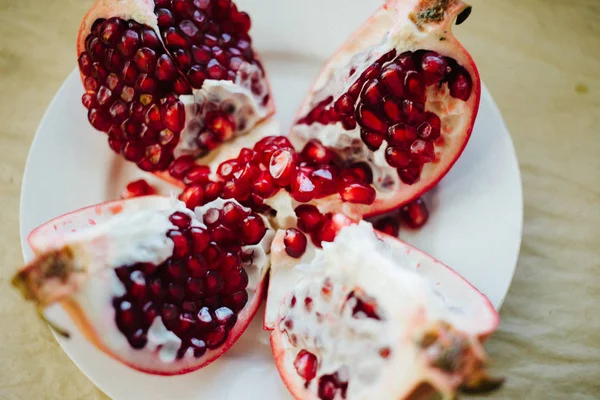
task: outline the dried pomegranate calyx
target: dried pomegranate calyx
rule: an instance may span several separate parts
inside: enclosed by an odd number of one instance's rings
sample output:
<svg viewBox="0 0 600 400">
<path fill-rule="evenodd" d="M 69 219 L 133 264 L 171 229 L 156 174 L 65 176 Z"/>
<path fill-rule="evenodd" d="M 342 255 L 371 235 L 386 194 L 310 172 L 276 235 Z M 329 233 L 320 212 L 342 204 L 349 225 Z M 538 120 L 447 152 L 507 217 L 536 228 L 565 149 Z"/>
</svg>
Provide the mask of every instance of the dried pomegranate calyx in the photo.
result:
<svg viewBox="0 0 600 400">
<path fill-rule="evenodd" d="M 334 398 L 338 394 L 344 398 L 375 398 L 388 399 L 407 398 L 422 384 L 427 384 L 447 398 L 451 398 L 464 386 L 474 381 L 491 382 L 485 374 L 486 357 L 480 342 L 499 324 L 497 314 L 486 298 L 447 267 L 394 238 L 385 236 L 378 237 L 370 224 L 361 222 L 341 229 L 332 243 L 326 243 L 311 256 L 304 257 L 295 267 L 279 266 L 277 237 L 274 242 L 271 284 L 284 285 L 288 290 L 281 298 L 283 290 L 270 290 L 267 305 L 267 326 L 272 323 L 272 346 L 280 374 L 296 398 Z M 276 317 L 273 321 L 271 307 L 277 307 Z M 436 286 L 434 279 L 441 279 L 440 285 Z M 316 374 L 311 372 L 316 364 Z"/>
</svg>

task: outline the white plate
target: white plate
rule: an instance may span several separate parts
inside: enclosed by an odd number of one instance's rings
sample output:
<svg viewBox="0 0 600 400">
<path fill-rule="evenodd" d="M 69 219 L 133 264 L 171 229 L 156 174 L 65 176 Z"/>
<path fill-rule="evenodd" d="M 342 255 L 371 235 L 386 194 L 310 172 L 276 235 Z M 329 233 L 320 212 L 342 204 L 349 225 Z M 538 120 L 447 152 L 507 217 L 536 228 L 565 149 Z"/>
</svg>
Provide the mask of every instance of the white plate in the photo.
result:
<svg viewBox="0 0 600 400">
<path fill-rule="evenodd" d="M 450 173 L 427 198 L 432 218 L 423 229 L 413 233 L 405 231 L 400 236 L 452 267 L 475 285 L 499 308 L 508 290 L 516 266 L 522 231 L 522 195 L 519 169 L 511 139 L 493 99 L 484 86 L 479 114 L 473 136 L 464 154 Z M 20 216 L 21 238 L 25 260 L 31 259 L 32 254 L 26 242 L 26 236 L 32 229 L 53 217 L 84 206 L 115 198 L 127 182 L 142 174 L 116 157 L 107 147 L 105 136 L 93 130 L 88 123 L 80 99 L 83 89 L 75 70 L 66 80 L 46 112 L 31 148 L 23 181 Z M 86 375 L 105 393 L 117 400 L 190 399 L 284 399 L 291 398 L 280 380 L 271 358 L 267 334 L 261 331 L 261 318 L 257 317 L 238 343 L 222 358 L 203 370 L 179 377 L 157 377 L 136 372 L 116 362 L 97 350 L 76 333 L 69 341 L 57 338 L 64 350 Z M 253 14 L 255 43 L 263 57 L 272 82 L 281 120 L 289 123 L 309 85 L 315 77 L 324 59 L 379 5 L 381 1 L 314 0 L 295 2 L 272 0 L 238 0 L 239 6 Z M 74 332 L 73 325 L 58 306 L 53 312 L 64 326 Z M 340 8 L 344 10 L 342 19 L 339 13 Z"/>
</svg>

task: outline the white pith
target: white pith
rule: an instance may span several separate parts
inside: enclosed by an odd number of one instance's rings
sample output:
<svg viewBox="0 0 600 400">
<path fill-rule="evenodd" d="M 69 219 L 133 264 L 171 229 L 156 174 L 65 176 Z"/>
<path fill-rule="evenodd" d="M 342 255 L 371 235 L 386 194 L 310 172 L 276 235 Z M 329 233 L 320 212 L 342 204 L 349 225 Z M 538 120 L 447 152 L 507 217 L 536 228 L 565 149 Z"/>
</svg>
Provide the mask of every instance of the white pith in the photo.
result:
<svg viewBox="0 0 600 400">
<path fill-rule="evenodd" d="M 294 144 L 301 148 L 309 139 L 317 139 L 334 150 L 349 162 L 365 162 L 372 168 L 377 197 L 375 203 L 366 210 L 369 215 L 386 211 L 417 198 L 414 194 L 429 189 L 440 175 L 438 171 L 447 172 L 465 143 L 465 132 L 470 133 L 479 100 L 479 78 L 469 56 L 462 48 L 452 34 L 451 29 L 461 2 L 457 1 L 451 14 L 447 13 L 442 21 L 418 26 L 407 17 L 425 2 L 421 0 L 400 1 L 391 0 L 371 18 L 370 22 L 361 28 L 324 67 L 296 117 L 302 118 L 320 102 L 330 96 L 335 100 L 345 93 L 366 68 L 383 55 L 394 49 L 398 55 L 404 52 L 424 49 L 435 51 L 444 56 L 448 56 L 467 69 L 473 80 L 473 92 L 467 102 L 450 97 L 447 83 L 439 89 L 435 86 L 428 86 L 425 109 L 437 114 L 442 124 L 441 137 L 434 143 L 436 159 L 424 165 L 419 183 L 408 185 L 401 181 L 395 168 L 389 166 L 385 159 L 386 140 L 376 152 L 370 151 L 360 139 L 360 126 L 347 132 L 340 122 L 326 126 L 316 122 L 310 125 L 297 124 L 292 127 L 290 137 Z M 356 71 L 351 77 L 349 73 L 353 67 Z"/>
<path fill-rule="evenodd" d="M 71 304 L 75 304 L 85 320 L 83 324 L 89 328 L 102 349 L 133 368 L 152 373 L 163 374 L 176 374 L 195 369 L 219 356 L 226 349 L 222 346 L 214 350 L 210 350 L 202 357 L 196 358 L 190 348 L 181 359 L 175 359 L 182 341 L 165 327 L 160 316 L 154 320 L 147 334 L 148 341 L 145 347 L 139 350 L 133 349 L 115 323 L 115 310 L 112 304 L 113 298 L 125 295 L 125 288 L 115 273 L 114 268 L 141 262 L 160 264 L 172 255 L 173 243 L 166 235 L 169 230 L 177 228 L 169 221 L 170 215 L 177 211 L 185 213 L 192 218 L 192 226 L 206 227 L 202 222 L 202 211 L 213 207 L 222 208 L 226 201 L 218 200 L 192 212 L 180 201 L 159 195 L 113 203 L 120 204 L 137 203 L 98 223 L 88 224 L 88 218 L 94 214 L 93 207 L 50 221 L 32 234 L 29 239 L 36 255 L 68 246 L 74 253 L 74 265 L 77 271 L 84 273 L 84 279 L 71 280 L 68 288 L 52 285 L 64 291 L 64 298 Z M 247 290 L 249 300 L 246 306 L 238 315 L 238 322 L 229 335 L 238 337 L 248 324 L 262 297 L 262 283 L 270 264 L 269 253 L 274 234 L 266 219 L 262 217 L 268 230 L 259 244 L 243 247 L 243 251 L 252 252 L 254 256 L 251 264 L 245 266 L 249 279 Z M 80 228 L 73 232 L 59 231 L 63 226 Z M 79 212 L 82 218 L 77 222 Z M 108 208 L 102 212 L 110 212 Z"/>
<path fill-rule="evenodd" d="M 481 350 L 478 337 L 492 331 L 497 323 L 497 315 L 484 297 L 455 274 L 453 279 L 442 282 L 443 286 L 436 286 L 435 276 L 442 278 L 448 269 L 417 250 L 391 238 L 378 240 L 370 224 L 363 222 L 342 229 L 333 243 L 324 243 L 322 250 L 317 249 L 314 256 L 305 256 L 289 275 L 290 266 L 285 266 L 281 273 L 287 276 L 287 283 L 282 277 L 279 282 L 288 284 L 285 301 L 271 301 L 271 290 L 267 305 L 267 318 L 273 315 L 272 306 L 278 309 L 272 340 L 278 367 L 288 386 L 297 398 L 308 399 L 316 398 L 318 379 L 314 379 L 305 390 L 305 383 L 295 370 L 293 363 L 299 351 L 304 349 L 318 357 L 317 378 L 322 375 L 340 372 L 349 379 L 347 399 L 403 399 L 421 382 L 428 382 L 446 396 L 452 396 L 460 382 L 460 377 L 443 373 L 427 364 L 427 354 L 419 347 L 418 342 L 425 332 L 440 321 L 449 323 L 469 340 L 476 352 Z M 376 301 L 381 320 L 352 317 L 353 300 L 346 301 L 349 293 L 357 289 L 364 296 L 369 296 Z M 326 279 L 331 282 L 332 290 L 329 296 L 323 295 L 322 288 Z M 304 299 L 308 296 L 313 300 L 310 313 L 304 306 Z M 392 350 L 386 359 L 381 356 L 379 351 L 386 348 Z M 273 263 L 272 278 L 278 273 L 279 263 Z M 292 328 L 286 327 L 285 320 L 292 319 Z M 295 306 L 291 307 L 292 295 L 296 300 Z M 295 347 L 291 342 L 292 333 L 296 341 Z M 273 245 L 274 258 L 278 249 Z"/>
</svg>

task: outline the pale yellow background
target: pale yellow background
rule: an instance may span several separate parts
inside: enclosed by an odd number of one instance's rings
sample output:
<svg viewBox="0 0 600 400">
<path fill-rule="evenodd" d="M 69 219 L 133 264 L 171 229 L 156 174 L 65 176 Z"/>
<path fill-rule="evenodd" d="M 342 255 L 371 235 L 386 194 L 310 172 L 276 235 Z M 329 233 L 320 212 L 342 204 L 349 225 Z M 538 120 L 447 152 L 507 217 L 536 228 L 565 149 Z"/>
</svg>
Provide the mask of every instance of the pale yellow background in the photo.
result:
<svg viewBox="0 0 600 400">
<path fill-rule="evenodd" d="M 457 32 L 478 63 L 483 77 L 503 112 L 514 139 L 523 176 L 525 203 L 525 222 L 523 243 L 516 277 L 502 312 L 502 325 L 487 346 L 495 361 L 496 370 L 508 378 L 506 387 L 491 398 L 498 399 L 600 399 L 600 0 L 473 0 L 474 14 Z M 89 0 L 0 0 L 0 234 L 0 399 L 15 400 L 62 399 L 107 399 L 77 369 L 54 341 L 47 327 L 35 318 L 32 308 L 21 301 L 9 286 L 9 279 L 15 268 L 22 262 L 18 228 L 19 193 L 26 156 L 37 125 L 46 107 L 63 80 L 75 66 L 74 41 L 80 19 L 93 1 Z"/>
</svg>

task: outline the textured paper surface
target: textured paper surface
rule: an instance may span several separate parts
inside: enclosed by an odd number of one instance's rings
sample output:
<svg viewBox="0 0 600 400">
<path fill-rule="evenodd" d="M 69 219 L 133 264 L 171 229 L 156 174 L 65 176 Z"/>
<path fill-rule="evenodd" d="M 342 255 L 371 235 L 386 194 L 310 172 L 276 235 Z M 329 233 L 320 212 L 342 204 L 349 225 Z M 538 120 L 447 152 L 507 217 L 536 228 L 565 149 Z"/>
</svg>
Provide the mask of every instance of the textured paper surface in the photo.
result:
<svg viewBox="0 0 600 400">
<path fill-rule="evenodd" d="M 525 203 L 525 224 L 522 250 L 515 279 L 501 314 L 503 324 L 486 346 L 494 359 L 495 370 L 507 378 L 507 385 L 492 399 L 600 399 L 600 38 L 600 3 L 593 0 L 552 1 L 542 0 L 472 0 L 473 16 L 456 32 L 479 64 L 482 76 L 502 110 L 516 145 L 523 176 Z M 54 93 L 75 65 L 75 37 L 80 19 L 93 1 L 89 0 L 0 0 L 0 233 L 0 319 L 0 399 L 14 400 L 27 399 L 93 400 L 106 398 L 73 364 L 54 341 L 48 329 L 35 318 L 32 308 L 24 303 L 9 286 L 9 280 L 15 268 L 22 262 L 18 228 L 18 204 L 21 179 L 28 149 L 37 125 Z"/>
</svg>

